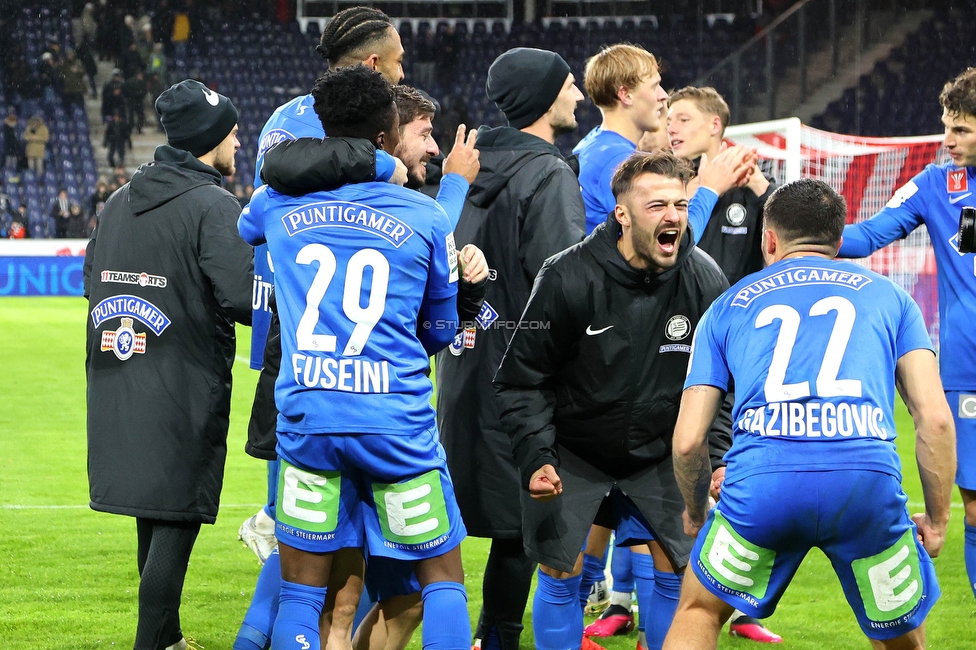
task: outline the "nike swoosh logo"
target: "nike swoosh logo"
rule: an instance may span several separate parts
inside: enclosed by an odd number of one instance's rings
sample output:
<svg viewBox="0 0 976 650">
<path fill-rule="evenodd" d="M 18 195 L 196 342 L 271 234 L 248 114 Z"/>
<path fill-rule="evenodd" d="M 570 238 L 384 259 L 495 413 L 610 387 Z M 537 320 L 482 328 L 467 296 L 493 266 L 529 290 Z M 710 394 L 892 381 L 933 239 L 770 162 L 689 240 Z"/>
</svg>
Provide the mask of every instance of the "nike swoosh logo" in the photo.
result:
<svg viewBox="0 0 976 650">
<path fill-rule="evenodd" d="M 612 325 L 608 326 L 598 330 L 593 330 L 591 325 L 586 327 L 586 335 L 597 335 L 610 329 L 614 326 Z"/>
<path fill-rule="evenodd" d="M 949 199 L 949 203 L 954 205 L 955 204 L 964 199 L 972 195 L 972 191 L 963 195 L 956 197 L 950 197 Z"/>
<path fill-rule="evenodd" d="M 212 106 L 217 106 L 219 102 L 219 96 L 215 92 L 208 89 L 202 89 L 208 103 Z"/>
</svg>

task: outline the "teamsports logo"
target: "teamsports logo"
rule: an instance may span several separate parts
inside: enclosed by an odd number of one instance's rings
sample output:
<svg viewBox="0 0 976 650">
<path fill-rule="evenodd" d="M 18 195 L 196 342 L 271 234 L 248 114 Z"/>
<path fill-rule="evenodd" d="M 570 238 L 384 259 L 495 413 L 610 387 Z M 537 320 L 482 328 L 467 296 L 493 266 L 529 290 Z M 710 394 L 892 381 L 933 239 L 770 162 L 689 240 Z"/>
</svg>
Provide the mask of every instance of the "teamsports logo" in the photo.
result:
<svg viewBox="0 0 976 650">
<path fill-rule="evenodd" d="M 126 317 L 121 319 L 121 325 L 116 331 L 106 331 L 102 333 L 100 348 L 102 352 L 113 351 L 119 360 L 126 361 L 135 353 L 144 354 L 146 349 L 146 333 L 135 333 L 132 327 L 134 319 Z"/>
<path fill-rule="evenodd" d="M 169 282 L 165 276 L 151 275 L 145 272 L 140 273 L 108 270 L 103 270 L 100 275 L 101 282 L 106 283 L 117 283 L 137 285 L 143 287 L 150 287 L 165 288 Z"/>
<path fill-rule="evenodd" d="M 968 184 L 967 169 L 960 169 L 958 170 L 953 170 L 948 172 L 947 179 L 947 192 L 951 193 L 968 192 Z"/>
</svg>

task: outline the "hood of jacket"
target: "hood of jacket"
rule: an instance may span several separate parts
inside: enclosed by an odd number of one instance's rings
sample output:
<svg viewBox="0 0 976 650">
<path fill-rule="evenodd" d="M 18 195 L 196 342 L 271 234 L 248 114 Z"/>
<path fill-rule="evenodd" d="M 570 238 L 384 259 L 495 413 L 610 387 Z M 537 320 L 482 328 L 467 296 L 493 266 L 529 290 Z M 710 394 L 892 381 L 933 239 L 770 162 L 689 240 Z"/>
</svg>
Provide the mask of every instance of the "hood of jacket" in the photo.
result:
<svg viewBox="0 0 976 650">
<path fill-rule="evenodd" d="M 494 202 L 497 197 L 522 167 L 532 160 L 541 156 L 552 155 L 564 160 L 557 147 L 538 137 L 507 126 L 494 128 L 483 126 L 478 129 L 476 147 L 480 152 L 481 167 L 466 199 L 479 208 L 485 208 Z"/>
<path fill-rule="evenodd" d="M 686 229 L 681 241 L 676 262 L 671 268 L 659 273 L 633 267 L 624 259 L 616 246 L 621 232 L 620 226 L 612 212 L 606 221 L 595 228 L 583 243 L 598 264 L 612 277 L 623 286 L 630 288 L 642 288 L 651 293 L 672 278 L 691 256 L 695 248 L 690 230 Z"/>
<path fill-rule="evenodd" d="M 201 162 L 187 151 L 176 149 L 167 145 L 161 145 L 156 148 L 153 162 L 141 166 L 135 173 L 129 183 L 129 202 L 132 213 L 138 215 L 157 208 L 198 187 L 208 185 L 220 186 L 221 176 L 217 170 Z"/>
</svg>

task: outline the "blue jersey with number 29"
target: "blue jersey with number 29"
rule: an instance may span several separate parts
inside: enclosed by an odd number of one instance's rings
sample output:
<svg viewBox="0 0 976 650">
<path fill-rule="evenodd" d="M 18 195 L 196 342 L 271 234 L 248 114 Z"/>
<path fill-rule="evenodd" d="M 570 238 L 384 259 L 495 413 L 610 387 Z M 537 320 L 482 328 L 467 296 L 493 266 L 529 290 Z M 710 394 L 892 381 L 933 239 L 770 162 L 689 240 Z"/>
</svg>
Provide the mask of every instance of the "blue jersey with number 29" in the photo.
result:
<svg viewBox="0 0 976 650">
<path fill-rule="evenodd" d="M 275 291 L 281 327 L 282 361 L 275 391 L 279 431 L 307 434 L 352 433 L 414 434 L 434 426 L 434 414 L 430 402 L 432 386 L 425 372 L 430 361 L 416 333 L 422 302 L 449 299 L 457 293 L 458 267 L 451 225 L 443 208 L 423 194 L 387 183 L 371 182 L 293 198 L 264 187 L 256 191 L 237 224 L 242 237 L 253 245 L 266 242 L 275 268 Z"/>
<path fill-rule="evenodd" d="M 740 281 L 716 300 L 703 317 L 696 331 L 685 387 L 707 384 L 726 390 L 734 377 L 733 446 L 726 456 L 729 479 L 776 471 L 847 469 L 866 469 L 886 472 L 900 478 L 900 465 L 894 442 L 896 434 L 893 416 L 896 361 L 912 349 L 932 349 L 920 310 L 906 292 L 882 276 L 854 264 L 815 257 L 786 258 Z"/>
</svg>

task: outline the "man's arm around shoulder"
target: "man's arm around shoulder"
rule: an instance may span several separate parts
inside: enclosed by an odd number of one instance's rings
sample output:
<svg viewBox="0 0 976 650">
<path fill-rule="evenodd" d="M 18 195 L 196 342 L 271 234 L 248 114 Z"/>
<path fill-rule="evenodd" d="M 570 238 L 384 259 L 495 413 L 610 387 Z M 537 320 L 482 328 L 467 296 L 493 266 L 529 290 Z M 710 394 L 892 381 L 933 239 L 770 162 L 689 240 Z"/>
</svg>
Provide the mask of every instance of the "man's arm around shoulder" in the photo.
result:
<svg viewBox="0 0 976 650">
<path fill-rule="evenodd" d="M 899 391 L 913 419 L 916 431 L 916 457 L 925 503 L 925 513 L 913 514 L 912 519 L 916 523 L 920 540 L 931 557 L 938 556 L 944 543 L 950 512 L 951 494 L 956 468 L 955 429 L 952 415 L 943 391 L 935 356 L 929 349 L 915 349 L 898 358 L 896 373 Z"/>
</svg>

